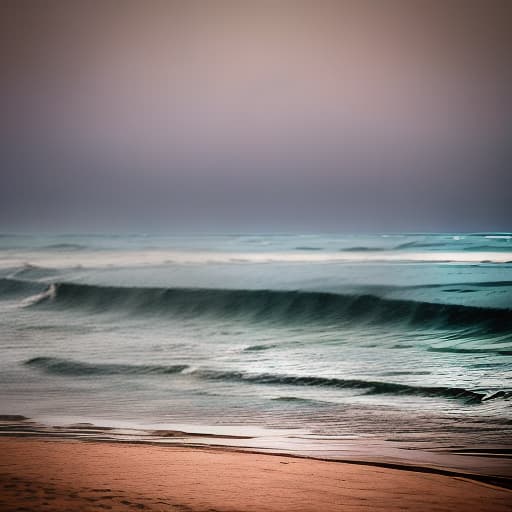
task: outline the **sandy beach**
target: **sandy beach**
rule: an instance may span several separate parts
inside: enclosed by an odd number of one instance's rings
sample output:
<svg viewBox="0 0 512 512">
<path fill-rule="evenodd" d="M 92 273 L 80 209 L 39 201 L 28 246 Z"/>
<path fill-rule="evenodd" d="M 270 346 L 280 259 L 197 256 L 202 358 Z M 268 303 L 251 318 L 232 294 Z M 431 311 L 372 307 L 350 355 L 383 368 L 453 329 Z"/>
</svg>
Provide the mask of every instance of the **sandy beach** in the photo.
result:
<svg viewBox="0 0 512 512">
<path fill-rule="evenodd" d="M 428 473 L 272 455 L 242 453 L 213 448 L 167 447 L 134 444 L 53 440 L 9 437 L 0 438 L 0 511 L 90 511 L 94 510 L 203 511 L 312 511 L 403 510 L 426 511 L 512 511 L 512 494 L 510 490 L 468 479 Z"/>
</svg>

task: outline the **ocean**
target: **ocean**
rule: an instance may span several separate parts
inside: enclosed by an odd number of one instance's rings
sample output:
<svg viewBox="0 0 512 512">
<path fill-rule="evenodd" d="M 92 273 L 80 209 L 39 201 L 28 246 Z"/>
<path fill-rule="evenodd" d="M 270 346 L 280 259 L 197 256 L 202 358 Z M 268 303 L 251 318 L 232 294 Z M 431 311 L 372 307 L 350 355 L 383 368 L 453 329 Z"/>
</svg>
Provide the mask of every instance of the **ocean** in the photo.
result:
<svg viewBox="0 0 512 512">
<path fill-rule="evenodd" d="M 512 424 L 512 235 L 508 233 L 340 235 L 328 234 L 241 234 L 210 235 L 0 235 L 0 415 L 23 415 L 30 420 L 17 424 L 15 429 L 68 432 L 79 436 L 176 442 L 192 433 L 196 444 L 211 443 L 321 457 L 400 460 L 511 476 Z"/>
</svg>

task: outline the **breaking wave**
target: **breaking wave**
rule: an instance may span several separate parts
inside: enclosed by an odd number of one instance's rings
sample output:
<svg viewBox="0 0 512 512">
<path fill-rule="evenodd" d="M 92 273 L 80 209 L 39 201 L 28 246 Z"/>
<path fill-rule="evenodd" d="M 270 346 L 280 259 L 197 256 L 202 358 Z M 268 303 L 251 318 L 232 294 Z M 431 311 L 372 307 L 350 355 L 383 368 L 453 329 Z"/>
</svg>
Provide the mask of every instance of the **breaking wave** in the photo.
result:
<svg viewBox="0 0 512 512">
<path fill-rule="evenodd" d="M 188 365 L 141 365 L 121 364 L 111 363 L 107 364 L 101 363 L 87 363 L 59 358 L 47 357 L 38 357 L 27 360 L 24 365 L 40 369 L 47 373 L 68 376 L 85 376 L 89 375 L 93 376 L 102 375 L 142 375 L 157 374 L 159 375 L 179 373 L 188 368 Z"/>
<path fill-rule="evenodd" d="M 510 398 L 512 391 L 501 391 L 491 394 L 473 391 L 463 388 L 439 386 L 433 387 L 427 387 L 396 383 L 350 379 L 331 378 L 316 376 L 295 376 L 266 373 L 262 374 L 249 374 L 233 371 L 197 370 L 192 373 L 204 379 L 261 384 L 324 387 L 342 389 L 360 390 L 367 395 L 377 395 L 381 394 L 432 397 L 452 399 L 459 399 L 469 403 L 477 403 L 494 398 Z"/>
<path fill-rule="evenodd" d="M 501 390 L 490 393 L 469 390 L 464 388 L 441 386 L 418 386 L 398 383 L 362 380 L 356 379 L 344 379 L 315 376 L 296 376 L 267 373 L 257 374 L 248 374 L 243 372 L 202 369 L 196 369 L 186 373 L 187 376 L 204 380 L 246 383 L 250 384 L 300 386 L 305 387 L 322 387 L 360 391 L 366 395 L 398 395 L 453 399 L 461 400 L 467 403 L 479 403 L 493 399 L 509 399 L 512 395 L 512 391 Z M 35 357 L 24 362 L 26 366 L 36 368 L 50 374 L 65 376 L 138 375 L 165 375 L 180 374 L 189 368 L 188 365 L 141 365 L 106 363 L 89 363 L 53 357 Z M 289 396 L 280 400 L 292 400 Z"/>
<path fill-rule="evenodd" d="M 0 299 L 21 297 L 36 293 L 41 293 L 48 289 L 48 285 L 46 284 L 30 281 L 26 281 L 9 278 L 0 278 Z"/>
<path fill-rule="evenodd" d="M 86 245 L 74 243 L 54 243 L 56 244 L 51 244 L 41 247 L 41 249 L 46 250 L 70 250 L 74 251 L 79 250 L 84 250 L 88 248 Z"/>
<path fill-rule="evenodd" d="M 397 299 L 389 299 L 367 294 L 348 295 L 323 292 L 273 290 L 172 288 L 112 287 L 66 283 L 54 283 L 52 293 L 42 297 L 38 304 L 69 308 L 77 308 L 96 313 L 118 309 L 138 314 L 176 315 L 194 317 L 205 315 L 229 318 L 241 317 L 245 320 L 284 323 L 296 321 L 304 322 L 393 324 L 438 329 L 464 328 L 476 334 L 512 333 L 512 310 L 414 301 Z"/>
</svg>

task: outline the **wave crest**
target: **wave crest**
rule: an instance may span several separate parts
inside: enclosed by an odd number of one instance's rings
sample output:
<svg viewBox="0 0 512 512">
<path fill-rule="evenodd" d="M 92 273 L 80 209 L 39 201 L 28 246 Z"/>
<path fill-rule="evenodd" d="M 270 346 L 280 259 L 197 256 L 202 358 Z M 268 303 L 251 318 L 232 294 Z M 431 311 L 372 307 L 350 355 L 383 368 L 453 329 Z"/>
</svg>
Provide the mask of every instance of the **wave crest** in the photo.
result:
<svg viewBox="0 0 512 512">
<path fill-rule="evenodd" d="M 473 391 L 462 388 L 456 388 L 440 386 L 432 387 L 426 387 L 395 383 L 360 380 L 356 379 L 344 379 L 313 376 L 294 376 L 265 373 L 261 374 L 246 374 L 242 372 L 225 372 L 213 370 L 197 370 L 195 373 L 201 377 L 210 380 L 220 380 L 261 384 L 325 387 L 343 389 L 362 390 L 364 394 L 371 395 L 388 394 L 459 399 L 469 403 L 479 403 L 486 398 L 488 394 Z"/>
<path fill-rule="evenodd" d="M 43 370 L 47 373 L 68 376 L 78 376 L 119 375 L 145 375 L 156 374 L 160 375 L 180 373 L 189 367 L 186 365 L 139 365 L 108 363 L 86 363 L 66 359 L 50 357 L 37 357 L 25 361 L 25 365 Z"/>
<path fill-rule="evenodd" d="M 108 310 L 119 309 L 139 314 L 166 314 L 197 317 L 203 315 L 228 318 L 239 317 L 249 320 L 282 323 L 297 321 L 304 323 L 319 322 L 356 324 L 363 322 L 375 324 L 396 324 L 406 326 L 419 326 L 431 329 L 448 329 L 459 328 L 472 329 L 481 334 L 501 332 L 512 333 L 512 310 L 443 304 L 384 298 L 371 295 L 347 295 L 323 292 L 303 291 L 170 288 L 105 287 L 101 286 L 66 283 L 56 283 L 52 295 L 38 304 L 55 304 L 61 307 L 81 308 L 97 313 Z"/>
<path fill-rule="evenodd" d="M 491 400 L 500 399 L 509 400 L 512 396 L 512 391 L 506 390 L 500 390 L 489 393 L 462 388 L 443 386 L 418 386 L 400 383 L 354 379 L 345 379 L 314 376 L 297 376 L 267 373 L 255 374 L 249 374 L 239 371 L 228 371 L 205 369 L 197 369 L 185 372 L 189 365 L 139 365 L 108 363 L 89 363 L 53 357 L 38 357 L 27 360 L 24 364 L 29 367 L 36 368 L 50 374 L 64 376 L 139 375 L 165 375 L 182 374 L 203 380 L 268 385 L 279 385 L 309 387 L 322 387 L 360 391 L 366 395 L 396 395 L 454 399 L 476 404 Z"/>
</svg>

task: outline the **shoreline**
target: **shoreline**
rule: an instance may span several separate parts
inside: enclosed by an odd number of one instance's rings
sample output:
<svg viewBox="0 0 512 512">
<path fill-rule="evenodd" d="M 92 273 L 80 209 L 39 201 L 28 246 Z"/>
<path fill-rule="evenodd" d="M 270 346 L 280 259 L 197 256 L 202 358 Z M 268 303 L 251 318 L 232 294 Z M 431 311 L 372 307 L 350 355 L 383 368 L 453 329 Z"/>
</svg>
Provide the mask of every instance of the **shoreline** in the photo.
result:
<svg viewBox="0 0 512 512">
<path fill-rule="evenodd" d="M 166 446 L 142 443 L 40 438 L 31 436 L 17 437 L 2 435 L 0 439 L 0 509 L 49 511 L 72 510 L 123 510 L 242 511 L 297 511 L 372 510 L 378 507 L 385 510 L 405 509 L 420 511 L 440 510 L 511 511 L 511 490 L 456 474 L 450 475 L 419 469 L 384 467 L 362 463 L 329 461 L 286 455 L 253 453 L 221 447 L 195 447 L 180 445 Z"/>
<path fill-rule="evenodd" d="M 52 426 L 34 421 L 22 415 L 0 415 L 0 439 L 33 439 L 45 441 L 101 443 L 120 445 L 149 446 L 165 448 L 181 448 L 220 451 L 228 453 L 235 453 L 284 457 L 295 459 L 364 466 L 416 473 L 431 474 L 455 478 L 460 478 L 503 489 L 512 490 L 512 475 L 510 470 L 504 474 L 476 471 L 482 467 L 460 470 L 449 465 L 429 464 L 420 458 L 411 456 L 407 459 L 392 457 L 382 445 L 382 454 L 376 454 L 372 457 L 340 454 L 332 456 L 311 455 L 281 448 L 270 448 L 258 444 L 257 436 L 216 433 L 208 433 L 200 430 L 202 426 L 196 426 L 196 431 L 174 430 L 163 429 L 157 430 L 143 430 L 100 426 L 89 423 L 79 423 L 63 426 Z M 497 457 L 505 462 L 510 461 L 510 450 L 503 448 Z M 486 453 L 485 459 L 492 458 L 494 454 Z M 253 446 L 245 445 L 250 441 L 257 441 Z M 412 454 L 414 450 L 401 449 Z M 512 468 L 510 463 L 505 467 Z"/>
</svg>

